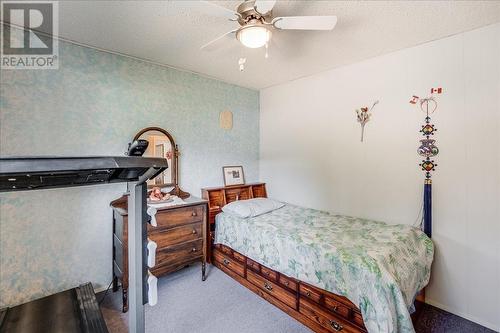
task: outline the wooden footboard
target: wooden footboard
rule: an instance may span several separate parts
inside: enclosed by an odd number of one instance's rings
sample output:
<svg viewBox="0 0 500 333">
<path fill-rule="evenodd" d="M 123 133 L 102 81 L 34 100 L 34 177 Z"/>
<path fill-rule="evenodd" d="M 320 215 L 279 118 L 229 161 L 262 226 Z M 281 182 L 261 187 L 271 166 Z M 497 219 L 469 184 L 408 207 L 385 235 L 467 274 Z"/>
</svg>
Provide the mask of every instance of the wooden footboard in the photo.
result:
<svg viewBox="0 0 500 333">
<path fill-rule="evenodd" d="M 363 320 L 360 310 L 346 298 L 289 277 L 268 268 L 235 251 L 228 247 L 220 244 L 215 244 L 212 253 L 212 263 L 217 267 L 244 286 L 268 301 L 311 329 L 315 332 L 343 332 L 352 333 L 367 332 Z M 415 320 L 418 315 L 418 311 L 411 317 Z M 423 293 L 419 297 L 423 302 Z"/>
</svg>

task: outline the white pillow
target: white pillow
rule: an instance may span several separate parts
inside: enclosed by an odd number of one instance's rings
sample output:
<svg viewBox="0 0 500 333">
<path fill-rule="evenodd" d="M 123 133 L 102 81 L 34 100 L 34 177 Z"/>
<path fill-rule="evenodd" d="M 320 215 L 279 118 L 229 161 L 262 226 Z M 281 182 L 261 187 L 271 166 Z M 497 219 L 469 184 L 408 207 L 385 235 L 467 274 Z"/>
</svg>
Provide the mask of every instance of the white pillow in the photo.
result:
<svg viewBox="0 0 500 333">
<path fill-rule="evenodd" d="M 255 217 L 272 211 L 280 208 L 284 206 L 284 203 L 267 198 L 253 198 L 255 199 L 241 200 L 232 202 L 221 208 L 226 213 L 242 218 Z"/>
</svg>

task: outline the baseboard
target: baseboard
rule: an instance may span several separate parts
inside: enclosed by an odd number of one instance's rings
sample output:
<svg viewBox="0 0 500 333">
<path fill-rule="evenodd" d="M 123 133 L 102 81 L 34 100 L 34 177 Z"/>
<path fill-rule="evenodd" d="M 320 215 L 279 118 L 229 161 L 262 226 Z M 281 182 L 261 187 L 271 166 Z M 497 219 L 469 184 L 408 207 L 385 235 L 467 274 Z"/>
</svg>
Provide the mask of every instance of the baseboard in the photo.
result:
<svg viewBox="0 0 500 333">
<path fill-rule="evenodd" d="M 485 321 L 476 317 L 463 313 L 433 300 L 428 298 L 428 296 L 426 296 L 425 303 L 434 306 L 438 308 L 456 315 L 473 322 L 497 332 L 500 332 L 500 327 L 492 323 L 488 322 Z"/>
</svg>

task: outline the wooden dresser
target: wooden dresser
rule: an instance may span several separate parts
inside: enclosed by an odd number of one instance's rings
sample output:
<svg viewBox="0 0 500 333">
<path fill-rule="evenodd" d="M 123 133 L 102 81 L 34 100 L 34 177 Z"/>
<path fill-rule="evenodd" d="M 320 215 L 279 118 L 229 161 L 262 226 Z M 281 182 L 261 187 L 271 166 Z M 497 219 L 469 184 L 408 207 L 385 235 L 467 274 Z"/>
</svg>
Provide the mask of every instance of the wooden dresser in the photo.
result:
<svg viewBox="0 0 500 333">
<path fill-rule="evenodd" d="M 182 268 L 197 261 L 202 261 L 202 280 L 205 281 L 205 270 L 207 258 L 208 231 L 207 233 L 208 219 L 207 214 L 208 210 L 206 201 L 195 197 L 184 199 L 185 203 L 180 205 L 157 208 L 156 218 L 157 228 L 148 224 L 147 237 L 157 243 L 156 258 L 155 266 L 149 270 L 154 276 L 159 277 Z M 113 291 L 118 291 L 118 280 L 122 286 L 123 312 L 127 312 L 128 306 L 127 302 L 128 284 L 128 263 L 127 226 L 128 215 L 127 208 L 127 197 L 123 196 L 110 204 L 113 209 Z"/>
</svg>

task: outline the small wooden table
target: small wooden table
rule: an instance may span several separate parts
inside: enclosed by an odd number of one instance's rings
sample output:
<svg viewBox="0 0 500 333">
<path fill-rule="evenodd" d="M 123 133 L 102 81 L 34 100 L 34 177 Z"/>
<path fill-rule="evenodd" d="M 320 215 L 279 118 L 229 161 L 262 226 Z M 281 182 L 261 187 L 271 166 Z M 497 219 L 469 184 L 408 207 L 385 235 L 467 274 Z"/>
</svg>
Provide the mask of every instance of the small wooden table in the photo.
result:
<svg viewBox="0 0 500 333">
<path fill-rule="evenodd" d="M 157 277 L 162 276 L 180 269 L 190 264 L 198 261 L 202 261 L 202 281 L 206 278 L 205 274 L 207 258 L 208 232 L 208 210 L 207 201 L 192 196 L 184 200 L 184 204 L 157 208 L 156 218 L 157 224 L 156 228 L 148 223 L 147 237 L 157 243 L 155 267 L 150 268 L 150 272 Z M 122 289 L 123 313 L 128 310 L 127 296 L 128 292 L 128 258 L 127 229 L 128 216 L 126 195 L 110 203 L 113 210 L 113 292 L 118 291 L 118 280 L 121 281 Z"/>
</svg>

